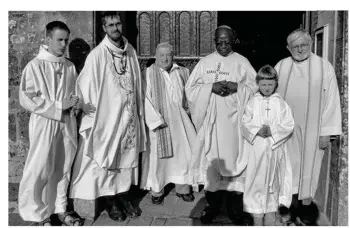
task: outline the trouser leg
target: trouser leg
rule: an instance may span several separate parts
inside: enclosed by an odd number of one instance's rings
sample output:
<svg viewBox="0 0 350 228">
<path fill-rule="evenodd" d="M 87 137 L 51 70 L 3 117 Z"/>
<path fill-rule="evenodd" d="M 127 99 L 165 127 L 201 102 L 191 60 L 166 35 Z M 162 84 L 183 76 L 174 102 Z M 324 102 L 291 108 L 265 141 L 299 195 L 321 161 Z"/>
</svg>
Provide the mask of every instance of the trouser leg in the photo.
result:
<svg viewBox="0 0 350 228">
<path fill-rule="evenodd" d="M 160 192 L 156 192 L 152 190 L 150 190 L 150 194 L 155 197 L 160 197 L 164 194 L 164 190 L 163 188 Z"/>
<path fill-rule="evenodd" d="M 175 187 L 176 193 L 183 194 L 189 194 L 190 192 L 190 185 L 186 184 L 176 184 Z"/>
</svg>

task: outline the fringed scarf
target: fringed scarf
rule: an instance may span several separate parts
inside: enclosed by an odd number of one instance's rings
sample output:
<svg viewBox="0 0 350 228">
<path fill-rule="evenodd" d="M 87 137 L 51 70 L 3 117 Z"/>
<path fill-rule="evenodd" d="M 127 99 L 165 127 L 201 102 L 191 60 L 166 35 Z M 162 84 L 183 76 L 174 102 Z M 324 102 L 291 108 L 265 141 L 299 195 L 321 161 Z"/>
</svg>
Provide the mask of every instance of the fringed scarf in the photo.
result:
<svg viewBox="0 0 350 228">
<path fill-rule="evenodd" d="M 164 77 L 159 67 L 154 64 L 149 68 L 149 74 L 151 85 L 152 91 L 152 101 L 155 108 L 161 115 L 168 126 L 169 124 L 169 120 L 167 107 L 166 94 L 166 90 L 165 92 L 166 87 Z M 157 139 L 157 150 L 158 158 L 169 158 L 173 156 L 173 152 L 171 136 L 169 126 L 165 127 L 156 131 Z"/>
</svg>

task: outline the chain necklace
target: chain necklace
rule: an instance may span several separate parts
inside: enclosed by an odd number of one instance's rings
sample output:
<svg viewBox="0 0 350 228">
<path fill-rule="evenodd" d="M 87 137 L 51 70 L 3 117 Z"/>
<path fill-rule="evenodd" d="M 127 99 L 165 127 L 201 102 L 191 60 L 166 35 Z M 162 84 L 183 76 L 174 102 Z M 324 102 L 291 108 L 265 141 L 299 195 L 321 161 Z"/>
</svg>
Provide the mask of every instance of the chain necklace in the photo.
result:
<svg viewBox="0 0 350 228">
<path fill-rule="evenodd" d="M 121 57 L 118 56 L 113 53 L 108 46 L 106 46 L 110 54 L 112 55 L 113 63 L 114 68 L 117 73 L 117 74 L 121 75 L 125 74 L 127 65 L 127 61 L 126 52 L 123 52 Z M 119 65 L 120 69 L 120 73 L 118 70 L 116 66 L 115 67 L 115 63 L 114 58 L 116 58 L 120 59 L 120 63 Z"/>
</svg>

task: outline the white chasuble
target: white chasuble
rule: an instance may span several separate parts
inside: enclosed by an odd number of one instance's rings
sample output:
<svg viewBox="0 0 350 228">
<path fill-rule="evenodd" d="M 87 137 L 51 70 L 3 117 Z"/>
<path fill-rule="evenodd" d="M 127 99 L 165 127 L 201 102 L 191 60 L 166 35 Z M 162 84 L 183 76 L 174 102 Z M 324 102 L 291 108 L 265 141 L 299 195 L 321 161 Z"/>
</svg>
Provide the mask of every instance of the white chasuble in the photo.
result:
<svg viewBox="0 0 350 228">
<path fill-rule="evenodd" d="M 256 72 L 247 59 L 237 53 L 232 53 L 225 57 L 215 52 L 200 60 L 194 69 L 186 85 L 186 93 L 192 120 L 197 131 L 196 149 L 193 153 L 191 167 L 194 167 L 191 171 L 193 179 L 193 185 L 200 184 L 204 184 L 206 190 L 213 191 L 221 189 L 243 191 L 243 187 L 244 177 L 243 172 L 247 164 L 247 156 L 243 152 L 243 139 L 239 127 L 244 108 L 249 99 L 258 90 L 255 81 Z M 212 87 L 214 82 L 222 81 L 224 80 L 238 83 L 238 92 L 224 97 L 212 93 Z"/>
<path fill-rule="evenodd" d="M 143 113 L 141 75 L 135 50 L 124 37 L 125 49 L 120 49 L 112 44 L 107 37 L 90 53 L 77 80 L 77 94 L 83 101 L 83 108 L 84 113 L 79 131 L 80 138 L 78 155 L 73 168 L 72 182 L 70 194 L 71 198 L 79 198 L 89 200 L 95 199 L 101 196 L 110 195 L 128 191 L 131 184 L 137 184 L 137 172 L 139 153 L 145 150 L 144 114 Z M 95 112 L 90 112 L 91 107 L 95 108 Z"/>
</svg>

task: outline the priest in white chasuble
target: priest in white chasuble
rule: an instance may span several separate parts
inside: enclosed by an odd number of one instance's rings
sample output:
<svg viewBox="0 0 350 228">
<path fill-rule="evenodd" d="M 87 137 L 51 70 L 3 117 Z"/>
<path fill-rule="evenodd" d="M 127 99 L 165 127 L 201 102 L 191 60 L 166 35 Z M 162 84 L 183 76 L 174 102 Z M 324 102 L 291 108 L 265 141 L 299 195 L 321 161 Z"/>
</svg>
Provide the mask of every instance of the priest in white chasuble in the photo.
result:
<svg viewBox="0 0 350 228">
<path fill-rule="evenodd" d="M 301 209 L 295 210 L 302 221 L 306 224 L 315 224 L 317 217 L 317 207 L 312 201 L 315 195 L 318 183 L 324 150 L 329 144 L 331 135 L 341 135 L 341 116 L 340 99 L 336 76 L 332 65 L 326 60 L 316 55 L 311 52 L 312 38 L 305 29 L 297 29 L 290 34 L 287 39 L 287 47 L 292 56 L 278 62 L 275 68 L 279 76 L 279 87 L 277 91 L 288 104 L 291 108 L 295 123 L 294 131 L 291 139 L 286 142 L 287 149 L 290 154 L 293 174 L 293 192 L 297 198 L 291 206 L 296 207 L 298 203 Z"/>
<path fill-rule="evenodd" d="M 195 145 L 196 136 L 196 132 L 189 116 L 188 107 L 185 92 L 185 85 L 189 76 L 189 70 L 173 62 L 173 46 L 165 42 L 158 45 L 156 51 L 156 62 L 145 70 L 143 76 L 145 92 L 145 119 L 148 130 L 149 140 L 149 148 L 146 152 L 142 153 L 142 178 L 140 187 L 149 190 L 152 197 L 152 204 L 161 204 L 164 199 L 164 187 L 169 183 L 175 183 L 176 195 L 186 202 L 190 202 L 195 200 L 190 188 L 191 179 L 190 176 L 190 167 L 192 151 Z"/>
<path fill-rule="evenodd" d="M 192 120 L 195 126 L 197 133 L 196 147 L 193 153 L 192 160 L 191 169 L 193 185 L 204 184 L 205 193 L 208 205 L 201 218 L 203 223 L 210 223 L 218 214 L 220 210 L 221 190 L 226 190 L 224 195 L 228 195 L 228 211 L 230 218 L 238 224 L 241 222 L 241 213 L 234 213 L 243 210 L 243 204 L 242 193 L 244 190 L 244 173 L 247 163 L 247 156 L 243 152 L 243 138 L 240 131 L 240 124 L 244 109 L 248 101 L 257 91 L 257 86 L 255 82 L 256 73 L 248 60 L 231 49 L 235 38 L 234 32 L 229 26 L 221 26 L 216 29 L 215 33 L 216 51 L 200 60 L 194 69 L 186 85 L 186 93 Z"/>
<path fill-rule="evenodd" d="M 139 216 L 141 211 L 130 202 L 129 190 L 132 184 L 136 185 L 138 180 L 138 165 L 139 153 L 145 150 L 144 140 L 145 134 L 143 106 L 141 74 L 135 49 L 131 45 L 122 34 L 122 24 L 118 13 L 108 11 L 102 16 L 103 29 L 107 34 L 101 43 L 91 51 L 77 80 L 77 94 L 82 101 L 83 115 L 79 132 L 79 145 L 78 154 L 73 169 L 70 197 L 88 200 L 94 200 L 99 197 L 105 197 L 107 204 L 107 213 L 113 220 L 122 221 L 126 219 L 126 215 L 132 217 Z"/>
</svg>

